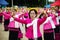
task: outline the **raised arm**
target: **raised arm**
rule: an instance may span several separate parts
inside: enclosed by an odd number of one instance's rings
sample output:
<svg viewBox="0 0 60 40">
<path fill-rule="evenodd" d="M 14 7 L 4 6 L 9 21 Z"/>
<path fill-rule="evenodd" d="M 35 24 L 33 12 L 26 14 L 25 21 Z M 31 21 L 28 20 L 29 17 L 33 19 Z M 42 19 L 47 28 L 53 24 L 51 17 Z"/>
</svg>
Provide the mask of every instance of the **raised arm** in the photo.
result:
<svg viewBox="0 0 60 40">
<path fill-rule="evenodd" d="M 43 22 L 45 21 L 47 17 L 43 17 L 45 18 L 42 18 L 38 20 L 39 24 L 45 23 Z"/>
<path fill-rule="evenodd" d="M 25 20 L 18 18 L 14 18 L 14 20 L 24 24 L 27 24 L 27 20 Z"/>
<path fill-rule="evenodd" d="M 45 23 L 44 22 L 48 16 L 45 10 L 42 16 L 44 17 L 40 19 L 39 20 L 39 24 Z"/>
<path fill-rule="evenodd" d="M 10 14 L 6 14 L 6 12 L 3 12 L 2 14 L 7 17 L 10 18 L 12 16 Z"/>
</svg>

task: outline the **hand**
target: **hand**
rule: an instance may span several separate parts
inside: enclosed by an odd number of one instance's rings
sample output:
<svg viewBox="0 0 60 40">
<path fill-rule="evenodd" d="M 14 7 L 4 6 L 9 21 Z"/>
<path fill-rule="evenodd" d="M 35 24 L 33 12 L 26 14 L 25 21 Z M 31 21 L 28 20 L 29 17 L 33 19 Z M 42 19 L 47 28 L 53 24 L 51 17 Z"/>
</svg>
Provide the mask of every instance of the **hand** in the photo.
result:
<svg viewBox="0 0 60 40">
<path fill-rule="evenodd" d="M 42 7 L 40 10 L 40 13 L 43 13 L 44 11 L 44 9 Z"/>
<path fill-rule="evenodd" d="M 11 16 L 15 16 L 15 15 L 12 11 Z"/>
<path fill-rule="evenodd" d="M 11 16 L 14 18 L 15 18 L 15 16 Z"/>
<path fill-rule="evenodd" d="M 20 12 L 21 15 L 25 13 L 21 12 Z"/>
<path fill-rule="evenodd" d="M 55 15 L 56 16 L 58 16 L 57 12 Z"/>
<path fill-rule="evenodd" d="M 41 11 L 39 7 L 38 12 L 39 15 Z"/>
<path fill-rule="evenodd" d="M 43 13 L 45 14 L 43 15 L 44 17 L 48 17 L 47 13 Z"/>
<path fill-rule="evenodd" d="M 43 16 L 49 17 L 48 16 L 46 10 L 44 10 L 43 14 L 42 12 Z"/>
<path fill-rule="evenodd" d="M 45 9 L 44 12 L 45 15 L 47 13 Z"/>
<path fill-rule="evenodd" d="M 25 8 L 23 11 L 22 9 L 23 13 L 24 13 L 28 12 L 27 11 Z"/>
</svg>

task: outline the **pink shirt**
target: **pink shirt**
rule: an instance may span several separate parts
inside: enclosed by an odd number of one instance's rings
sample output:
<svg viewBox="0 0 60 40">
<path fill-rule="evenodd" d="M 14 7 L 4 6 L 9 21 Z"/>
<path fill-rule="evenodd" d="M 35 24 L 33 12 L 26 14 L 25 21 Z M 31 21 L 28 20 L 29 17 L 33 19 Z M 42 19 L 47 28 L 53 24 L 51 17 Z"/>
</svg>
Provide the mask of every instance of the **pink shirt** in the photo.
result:
<svg viewBox="0 0 60 40">
<path fill-rule="evenodd" d="M 33 39 L 34 38 L 33 35 L 33 25 L 31 25 L 31 26 L 27 28 L 26 35 L 26 37 L 31 39 L 32 38 Z M 41 37 L 42 36 L 40 32 L 40 29 L 39 28 L 42 23 L 46 20 L 46 17 L 45 17 L 41 19 L 38 19 L 37 26 L 38 29 L 37 32 L 38 37 Z M 30 19 L 24 20 L 18 19 L 20 18 L 15 18 L 15 20 L 21 23 L 28 24 L 32 22 L 32 20 Z"/>
<path fill-rule="evenodd" d="M 57 23 L 56 16 L 53 14 L 49 14 L 49 16 L 51 16 L 53 21 L 55 25 L 59 25 Z"/>
<path fill-rule="evenodd" d="M 0 13 L 0 16 L 2 16 L 2 13 Z"/>
<path fill-rule="evenodd" d="M 7 16 L 11 16 L 10 13 L 10 12 L 3 12 L 4 18 L 4 19 L 8 20 L 10 18 Z"/>
<path fill-rule="evenodd" d="M 27 38 L 33 38 L 31 39 L 35 38 L 33 36 L 33 25 L 31 25 L 31 26 L 27 28 L 26 35 Z M 46 17 L 45 17 L 41 19 L 38 19 L 37 26 L 38 30 L 37 31 L 38 37 L 41 37 L 42 36 L 40 32 L 40 28 L 39 30 L 41 24 L 46 20 Z M 15 20 L 21 23 L 28 24 L 32 22 L 32 20 L 31 19 L 23 20 L 25 19 L 15 18 Z M 9 19 L 11 16 L 10 15 L 3 13 L 5 17 L 6 15 Z M 12 22 L 10 23 L 12 24 Z M 14 23 L 13 22 L 13 24 L 14 24 Z M 12 26 L 13 25 L 11 25 L 11 26 Z"/>
<path fill-rule="evenodd" d="M 44 24 L 44 32 L 46 33 L 50 33 L 54 31 L 50 29 L 52 29 L 52 26 L 49 20 L 48 22 Z"/>
<path fill-rule="evenodd" d="M 55 31 L 53 29 L 52 31 L 52 26 L 49 20 L 45 25 L 44 23 L 44 32 L 46 33 L 50 33 Z M 53 21 L 55 25 L 57 25 L 56 16 L 52 14 L 47 14 L 52 17 L 52 21 Z"/>
</svg>

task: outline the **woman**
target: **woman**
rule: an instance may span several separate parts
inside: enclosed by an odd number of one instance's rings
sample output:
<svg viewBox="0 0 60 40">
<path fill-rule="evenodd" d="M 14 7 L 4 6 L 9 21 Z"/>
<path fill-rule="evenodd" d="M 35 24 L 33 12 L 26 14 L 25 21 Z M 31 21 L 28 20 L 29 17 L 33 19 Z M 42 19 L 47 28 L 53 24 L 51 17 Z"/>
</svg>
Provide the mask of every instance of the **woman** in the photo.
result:
<svg viewBox="0 0 60 40">
<path fill-rule="evenodd" d="M 20 38 L 19 38 L 18 38 L 19 33 L 20 35 L 19 37 L 22 37 L 24 35 L 21 35 L 22 34 L 19 28 L 19 26 L 20 26 L 18 22 L 14 21 L 14 20 L 11 16 L 12 14 L 11 12 L 11 15 L 9 15 L 4 13 L 2 14 L 10 19 L 10 22 L 8 26 L 9 34 L 9 40 L 20 40 Z M 13 11 L 13 16 L 14 14 L 16 18 L 16 15 L 18 15 L 17 12 L 17 10 L 15 8 Z M 19 18 L 21 16 L 17 16 Z"/>
<path fill-rule="evenodd" d="M 30 40 L 34 40 L 37 39 L 38 40 L 42 40 L 42 36 L 40 32 L 39 26 L 46 20 L 46 13 L 42 19 L 36 18 L 37 16 L 37 11 L 35 9 L 31 9 L 29 12 L 29 18 L 25 20 L 24 20 L 17 18 L 16 18 L 13 16 L 14 19 L 19 22 L 24 24 L 28 24 L 27 25 L 26 37 Z"/>
<path fill-rule="evenodd" d="M 8 31 L 8 27 L 10 19 L 6 16 L 4 16 L 4 31 Z M 10 8 L 6 8 L 8 9 L 1 11 L 4 13 L 5 11 L 5 14 L 10 15 L 11 15 L 11 9 Z"/>
</svg>

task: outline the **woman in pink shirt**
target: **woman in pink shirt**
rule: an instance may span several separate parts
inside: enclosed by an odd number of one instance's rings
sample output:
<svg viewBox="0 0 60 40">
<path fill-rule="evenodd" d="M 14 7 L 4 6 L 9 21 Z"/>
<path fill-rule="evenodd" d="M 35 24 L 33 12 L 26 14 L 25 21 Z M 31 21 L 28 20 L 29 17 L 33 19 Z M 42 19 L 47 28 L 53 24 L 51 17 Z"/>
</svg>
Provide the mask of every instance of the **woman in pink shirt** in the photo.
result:
<svg viewBox="0 0 60 40">
<path fill-rule="evenodd" d="M 8 31 L 8 26 L 10 21 L 9 17 L 5 16 L 4 17 L 4 31 Z M 11 15 L 11 9 L 5 9 L 7 10 L 3 10 L 2 13 L 4 13 L 8 15 Z"/>
<path fill-rule="evenodd" d="M 29 12 L 29 18 L 25 20 L 24 20 L 17 18 L 14 17 L 15 20 L 21 23 L 26 24 L 27 24 L 27 26 L 26 37 L 30 40 L 37 40 L 35 39 L 39 40 L 42 40 L 42 35 L 39 28 L 42 23 L 46 20 L 46 15 L 43 15 L 45 16 L 41 19 L 35 17 L 37 17 L 37 11 L 35 9 L 31 9 Z"/>
<path fill-rule="evenodd" d="M 15 21 L 13 17 L 10 16 L 13 14 L 14 15 L 16 16 L 14 17 L 18 17 L 20 19 L 21 16 L 24 16 L 19 14 L 21 13 L 17 13 L 17 10 L 15 9 L 14 8 L 12 12 L 14 13 L 12 13 L 11 14 L 11 15 L 9 15 L 4 12 L 3 11 L 3 15 L 10 19 L 10 22 L 8 26 L 9 34 L 9 40 L 22 40 L 20 39 L 24 36 L 23 35 L 21 31 L 20 26 L 21 24 L 20 23 Z"/>
</svg>

